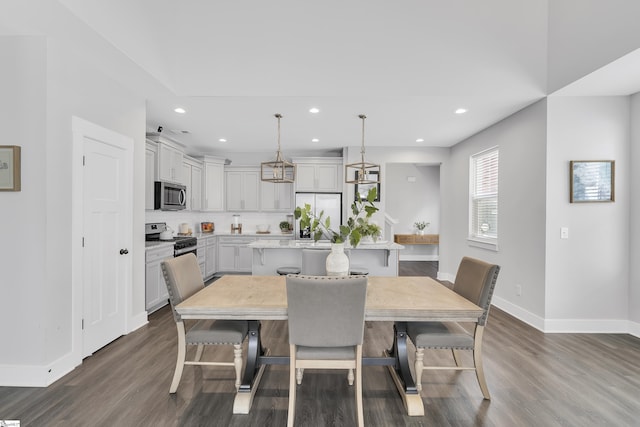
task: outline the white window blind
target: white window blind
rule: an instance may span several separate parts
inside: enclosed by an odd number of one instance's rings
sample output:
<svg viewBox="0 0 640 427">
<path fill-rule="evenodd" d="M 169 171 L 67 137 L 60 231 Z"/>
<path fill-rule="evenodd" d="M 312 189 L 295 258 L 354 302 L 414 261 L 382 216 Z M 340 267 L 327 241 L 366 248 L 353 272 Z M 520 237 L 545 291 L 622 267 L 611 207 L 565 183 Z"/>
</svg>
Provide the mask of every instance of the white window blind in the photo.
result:
<svg viewBox="0 0 640 427">
<path fill-rule="evenodd" d="M 474 155 L 470 159 L 471 178 L 470 189 L 470 226 L 469 235 L 471 239 L 478 239 L 483 240 L 496 241 L 498 237 L 498 183 L 499 161 L 499 149 L 496 147 Z"/>
</svg>

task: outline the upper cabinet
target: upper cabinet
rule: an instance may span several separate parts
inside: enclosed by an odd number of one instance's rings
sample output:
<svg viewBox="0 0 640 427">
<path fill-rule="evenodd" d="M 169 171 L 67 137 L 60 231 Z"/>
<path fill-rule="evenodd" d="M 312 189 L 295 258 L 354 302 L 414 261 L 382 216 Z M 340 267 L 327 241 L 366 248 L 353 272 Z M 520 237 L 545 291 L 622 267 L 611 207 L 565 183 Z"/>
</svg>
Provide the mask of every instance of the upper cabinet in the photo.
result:
<svg viewBox="0 0 640 427">
<path fill-rule="evenodd" d="M 262 211 L 285 212 L 293 212 L 294 208 L 293 203 L 293 184 L 289 183 L 274 183 L 266 181 L 260 181 L 260 208 Z"/>
<path fill-rule="evenodd" d="M 146 141 L 145 160 L 145 210 L 154 210 L 154 183 L 157 179 L 157 144 L 151 141 Z"/>
<path fill-rule="evenodd" d="M 226 184 L 225 188 L 226 200 L 226 211 L 255 211 L 259 210 L 259 192 L 260 174 L 259 169 L 251 168 L 227 168 L 225 172 L 226 176 Z"/>
<path fill-rule="evenodd" d="M 182 179 L 183 177 L 183 183 L 187 188 L 187 193 L 186 210 L 199 211 L 202 209 L 202 190 L 203 168 L 202 162 L 187 156 L 184 156 Z"/>
<path fill-rule="evenodd" d="M 292 159 L 296 165 L 295 192 L 342 192 L 343 188 L 342 157 L 338 158 L 306 158 Z"/>
<path fill-rule="evenodd" d="M 225 159 L 209 156 L 205 156 L 203 159 L 203 171 L 204 175 L 202 193 L 203 197 L 202 202 L 202 211 L 224 211 L 224 167 Z"/>
<path fill-rule="evenodd" d="M 183 154 L 182 147 L 178 142 L 163 136 L 157 135 L 152 135 L 148 134 L 148 139 L 157 143 L 157 179 L 160 181 L 166 181 L 176 183 L 182 183 L 183 179 L 182 175 L 183 169 Z"/>
</svg>

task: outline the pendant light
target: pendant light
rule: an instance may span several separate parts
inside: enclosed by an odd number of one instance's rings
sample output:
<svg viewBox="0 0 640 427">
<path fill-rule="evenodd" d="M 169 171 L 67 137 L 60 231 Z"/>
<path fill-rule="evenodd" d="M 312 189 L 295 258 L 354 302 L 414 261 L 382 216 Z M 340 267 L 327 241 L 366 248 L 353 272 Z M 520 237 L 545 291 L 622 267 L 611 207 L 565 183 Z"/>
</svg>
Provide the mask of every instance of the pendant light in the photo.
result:
<svg viewBox="0 0 640 427">
<path fill-rule="evenodd" d="M 283 159 L 280 146 L 280 120 L 283 116 L 280 114 L 274 114 L 278 122 L 278 148 L 275 161 L 265 162 L 261 162 L 261 180 L 276 183 L 293 183 L 295 179 L 295 164 L 294 164 Z"/>
<path fill-rule="evenodd" d="M 380 182 L 380 165 L 370 163 L 365 161 L 364 129 L 366 116 L 362 114 L 358 116 L 362 121 L 362 132 L 361 155 L 361 162 L 348 164 L 345 167 L 345 182 L 349 184 L 376 184 Z M 349 178 L 353 176 L 353 180 Z"/>
</svg>

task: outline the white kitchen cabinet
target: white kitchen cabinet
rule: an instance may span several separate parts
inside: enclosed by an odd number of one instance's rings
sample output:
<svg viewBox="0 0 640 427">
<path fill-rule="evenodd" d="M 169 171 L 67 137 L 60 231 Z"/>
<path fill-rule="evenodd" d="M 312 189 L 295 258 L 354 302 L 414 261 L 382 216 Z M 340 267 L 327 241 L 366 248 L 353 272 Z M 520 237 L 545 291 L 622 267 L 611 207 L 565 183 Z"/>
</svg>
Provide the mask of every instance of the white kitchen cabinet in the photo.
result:
<svg viewBox="0 0 640 427">
<path fill-rule="evenodd" d="M 182 182 L 187 188 L 187 193 L 186 210 L 199 211 L 202 209 L 202 163 L 185 155 L 183 165 Z"/>
<path fill-rule="evenodd" d="M 197 258 L 202 277 L 206 280 L 206 238 L 198 237 L 197 242 Z"/>
<path fill-rule="evenodd" d="M 226 186 L 225 184 L 226 204 L 226 211 L 257 211 L 259 208 L 259 192 L 260 174 L 258 169 L 231 169 L 227 168 L 225 172 Z"/>
<path fill-rule="evenodd" d="M 202 190 L 203 198 L 203 202 L 202 211 L 223 211 L 224 207 L 224 165 L 225 159 L 209 156 L 205 156 L 203 159 L 203 168 L 204 176 L 203 180 L 204 186 Z"/>
<path fill-rule="evenodd" d="M 168 142 L 162 141 L 158 143 L 158 172 L 159 180 L 177 183 L 182 183 L 183 181 L 182 175 L 183 167 L 183 154 L 179 147 Z"/>
<path fill-rule="evenodd" d="M 154 184 L 157 179 L 157 144 L 151 141 L 146 141 L 145 160 L 145 210 L 154 210 L 154 196 L 155 192 L 154 188 Z"/>
<path fill-rule="evenodd" d="M 161 267 L 161 262 L 167 259 L 173 258 L 173 245 L 161 245 L 160 247 L 147 249 L 145 254 L 146 260 L 145 291 L 146 289 L 145 300 L 145 308 L 149 314 L 168 304 L 168 291 L 164 279 Z"/>
<path fill-rule="evenodd" d="M 300 158 L 293 160 L 296 166 L 295 192 L 342 192 L 343 186 L 342 158 Z"/>
<path fill-rule="evenodd" d="M 250 237 L 219 237 L 218 248 L 218 271 L 227 272 L 235 272 L 250 273 L 252 266 L 252 259 L 253 253 L 252 249 L 246 246 L 257 239 Z"/>
<path fill-rule="evenodd" d="M 204 277 L 206 281 L 213 276 L 217 270 L 216 266 L 217 256 L 217 237 L 209 237 L 206 239 L 205 252 L 205 272 Z"/>
<path fill-rule="evenodd" d="M 274 183 L 266 181 L 260 181 L 260 211 L 287 212 L 293 212 L 294 208 L 293 195 L 293 183 Z"/>
</svg>

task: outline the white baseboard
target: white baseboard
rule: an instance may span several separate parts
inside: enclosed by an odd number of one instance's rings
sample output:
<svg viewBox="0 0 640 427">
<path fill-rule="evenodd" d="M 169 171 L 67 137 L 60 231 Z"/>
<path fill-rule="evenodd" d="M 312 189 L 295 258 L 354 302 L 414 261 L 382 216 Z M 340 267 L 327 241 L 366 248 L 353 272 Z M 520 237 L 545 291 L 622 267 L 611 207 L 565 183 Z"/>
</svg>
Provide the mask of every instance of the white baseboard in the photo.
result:
<svg viewBox="0 0 640 427">
<path fill-rule="evenodd" d="M 77 365 L 71 353 L 70 353 L 47 365 L 0 365 L 0 386 L 31 387 L 46 387 L 64 376 L 73 370 Z"/>
<path fill-rule="evenodd" d="M 539 330 L 545 332 L 544 328 L 545 326 L 545 319 L 518 306 L 498 296 L 494 296 L 492 299 L 492 304 L 502 310 L 522 321 Z"/>
<path fill-rule="evenodd" d="M 492 300 L 493 305 L 535 328 L 545 333 L 626 333 L 640 338 L 640 324 L 635 322 L 618 319 L 546 319 L 532 313 L 500 297 L 494 296 Z"/>
<path fill-rule="evenodd" d="M 450 274 L 442 272 L 439 271 L 437 274 L 437 279 L 443 281 L 448 281 L 452 283 L 455 281 L 455 274 Z"/>
<path fill-rule="evenodd" d="M 399 255 L 399 261 L 439 261 L 439 256 L 437 255 L 408 255 L 406 254 L 402 255 L 403 254 Z"/>
<path fill-rule="evenodd" d="M 128 321 L 128 329 L 127 333 L 130 333 L 134 331 L 147 324 L 148 324 L 148 316 L 146 311 L 144 311 L 136 315 L 131 317 Z"/>
<path fill-rule="evenodd" d="M 629 321 L 616 319 L 545 319 L 545 333 L 629 333 Z"/>
</svg>

